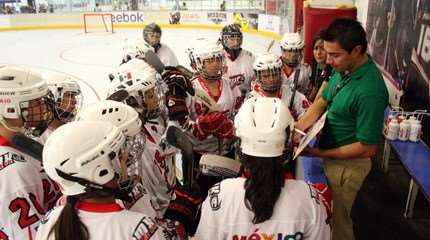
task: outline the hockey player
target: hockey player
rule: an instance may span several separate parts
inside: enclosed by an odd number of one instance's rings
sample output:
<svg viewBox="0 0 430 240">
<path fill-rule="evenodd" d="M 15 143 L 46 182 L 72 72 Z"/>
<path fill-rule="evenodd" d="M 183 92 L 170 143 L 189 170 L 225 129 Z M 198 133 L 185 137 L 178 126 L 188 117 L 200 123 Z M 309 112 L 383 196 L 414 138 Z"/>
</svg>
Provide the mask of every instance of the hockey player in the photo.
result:
<svg viewBox="0 0 430 240">
<path fill-rule="evenodd" d="M 304 43 L 301 37 L 298 33 L 285 33 L 281 40 L 280 44 L 282 52 L 281 58 L 283 65 L 282 72 L 282 76 L 283 84 L 290 85 L 292 89 L 296 89 L 302 93 L 306 96 L 310 93 L 312 87 L 310 81 L 311 71 L 311 67 L 306 63 L 302 62 L 303 55 Z M 299 75 L 296 77 L 297 73 Z"/>
<path fill-rule="evenodd" d="M 255 59 L 252 53 L 242 48 L 243 39 L 243 35 L 240 28 L 240 25 L 236 24 L 230 24 L 223 27 L 221 32 L 220 41 L 222 45 L 224 50 L 224 54 L 226 61 L 227 69 L 225 75 L 225 77 L 229 80 L 232 87 L 238 85 L 243 94 L 243 98 L 250 90 L 251 83 L 256 78 L 252 69 L 252 65 Z"/>
<path fill-rule="evenodd" d="M 330 201 L 323 196 L 321 191 L 315 187 L 302 181 L 285 179 L 284 158 L 286 144 L 294 127 L 292 118 L 286 106 L 277 98 L 252 98 L 245 101 L 235 118 L 236 135 L 240 140 L 240 160 L 245 170 L 243 177 L 227 179 L 216 185 L 210 190 L 207 197 L 202 206 L 201 219 L 196 232 L 196 239 L 319 239 L 326 240 L 330 239 L 330 227 L 328 223 L 330 214 Z"/>
<path fill-rule="evenodd" d="M 153 68 L 147 65 L 142 61 L 136 59 L 122 65 L 113 75 L 113 79 L 111 83 L 111 93 L 121 90 L 127 91 L 129 96 L 125 101 L 128 105 L 136 109 L 139 113 L 144 123 L 142 130 L 146 135 L 146 140 L 145 149 L 143 155 L 143 173 L 144 177 L 143 181 L 152 199 L 152 204 L 159 217 L 162 216 L 173 196 L 173 191 L 176 185 L 176 178 L 174 168 L 173 157 L 176 153 L 176 149 L 167 145 L 163 149 L 160 144 L 166 130 L 167 122 L 165 111 L 164 99 L 162 89 L 157 83 L 157 73 Z"/>
<path fill-rule="evenodd" d="M 118 199 L 126 199 L 127 195 L 121 186 L 124 180 L 130 179 L 132 170 L 127 169 L 127 165 L 133 166 L 138 159 L 126 158 L 132 151 L 138 151 L 135 146 L 127 146 L 124 136 L 119 128 L 109 122 L 91 121 L 80 121 L 67 124 L 59 128 L 51 135 L 46 144 L 43 153 L 43 164 L 50 177 L 60 184 L 63 194 L 68 196 L 66 205 L 55 208 L 49 213 L 39 227 L 36 239 L 56 239 L 69 240 L 98 239 L 179 239 L 184 236 L 177 236 L 176 228 L 181 226 L 170 220 L 156 220 L 141 213 L 125 210 L 114 201 Z M 196 208 L 189 210 L 195 212 Z"/>
<path fill-rule="evenodd" d="M 239 108 L 242 102 L 241 93 L 238 86 L 231 86 L 228 79 L 224 78 L 225 59 L 220 46 L 214 42 L 206 40 L 201 40 L 196 47 L 190 50 L 189 54 L 191 65 L 196 72 L 197 77 L 192 80 L 193 87 L 195 91 L 199 91 L 205 94 L 205 98 L 210 99 L 214 104 L 217 109 L 210 109 L 207 103 L 204 99 L 192 98 L 188 98 L 189 119 L 192 126 L 193 139 L 195 144 L 194 149 L 198 154 L 207 153 L 216 153 L 224 155 L 232 151 L 231 139 L 233 135 L 233 124 L 232 120 Z"/>
<path fill-rule="evenodd" d="M 282 68 L 282 63 L 279 57 L 272 53 L 267 53 L 257 56 L 253 66 L 257 79 L 255 84 L 253 84 L 252 90 L 248 96 L 248 97 L 258 97 L 262 96 L 267 97 L 275 97 L 280 98 L 289 109 L 293 117 L 296 121 L 303 115 L 310 105 L 310 103 L 304 95 L 297 90 L 295 91 L 288 85 L 282 84 L 281 74 Z"/>
<path fill-rule="evenodd" d="M 238 86 L 231 86 L 226 78 L 223 77 L 225 62 L 221 46 L 214 42 L 203 39 L 197 43 L 195 48 L 189 49 L 189 55 L 192 68 L 196 71 L 196 76 L 192 81 L 192 91 L 190 91 L 186 79 L 172 70 L 173 74 L 167 73 L 163 74 L 163 79 L 169 86 L 169 93 L 176 92 L 178 96 L 173 97 L 180 100 L 182 96 L 185 96 L 187 120 L 181 125 L 187 130 L 193 144 L 195 166 L 198 166 L 201 154 L 207 153 L 234 156 L 233 141 L 233 124 L 232 120 L 243 100 Z M 207 193 L 207 190 L 215 183 L 220 181 L 220 179 L 200 175 L 197 180 L 204 197 Z M 168 101 L 169 115 L 175 115 L 171 113 L 175 108 L 169 107 L 171 105 L 179 107 L 176 103 L 174 105 L 171 96 L 167 96 Z M 178 82 L 186 83 L 182 87 L 178 86 Z M 195 96 L 191 97 L 191 92 L 195 92 Z"/>
<path fill-rule="evenodd" d="M 160 42 L 162 33 L 160 26 L 155 23 L 151 23 L 151 24 L 146 25 L 143 30 L 143 37 L 146 42 L 154 48 L 155 52 L 162 62 L 167 66 L 174 66 L 178 65 L 178 61 L 174 53 L 167 45 L 163 44 Z"/>
<path fill-rule="evenodd" d="M 116 126 L 122 131 L 126 138 L 126 143 L 128 148 L 135 146 L 135 151 L 130 152 L 130 156 L 137 159 L 134 166 L 129 165 L 130 174 L 133 178 L 131 179 L 132 181 L 125 182 L 124 187 L 129 190 L 130 200 L 122 202 L 125 208 L 134 211 L 143 213 L 150 217 L 155 217 L 157 216 L 155 211 L 151 205 L 149 193 L 144 186 L 143 183 L 142 176 L 144 178 L 142 163 L 143 152 L 145 147 L 146 137 L 141 128 L 142 126 L 142 122 L 137 112 L 131 107 L 123 103 L 110 100 L 103 100 L 87 106 L 80 111 L 77 117 L 77 121 L 105 121 L 110 122 Z"/>
<path fill-rule="evenodd" d="M 46 105 L 49 100 L 48 87 L 40 75 L 26 68 L 18 66 L 1 66 L 0 71 L 0 153 L 1 158 L 0 165 L 0 239 L 34 239 L 36 229 L 46 211 L 53 207 L 60 194 L 58 188 L 46 175 L 41 166 L 41 162 L 17 150 L 11 142 L 15 135 L 24 133 L 29 136 L 37 136 L 46 129 L 53 116 Z"/>
<path fill-rule="evenodd" d="M 47 78 L 48 87 L 52 95 L 52 99 L 49 103 L 50 108 L 53 114 L 53 119 L 49 126 L 37 140 L 43 144 L 47 139 L 52 132 L 57 128 L 62 125 L 73 120 L 82 105 L 83 99 L 80 87 L 76 80 L 69 76 L 59 75 L 55 75 Z"/>
</svg>

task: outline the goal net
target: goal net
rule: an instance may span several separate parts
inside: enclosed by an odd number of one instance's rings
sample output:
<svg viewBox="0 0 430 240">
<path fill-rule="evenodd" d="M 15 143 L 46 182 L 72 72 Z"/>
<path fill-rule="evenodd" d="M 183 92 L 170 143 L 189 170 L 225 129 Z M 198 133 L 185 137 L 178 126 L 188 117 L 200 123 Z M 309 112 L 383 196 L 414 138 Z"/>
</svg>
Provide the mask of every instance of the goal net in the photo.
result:
<svg viewBox="0 0 430 240">
<path fill-rule="evenodd" d="M 86 13 L 83 15 L 84 21 L 84 25 L 85 33 L 98 32 L 109 32 L 114 33 L 114 31 L 112 19 L 112 14 L 108 13 Z"/>
</svg>

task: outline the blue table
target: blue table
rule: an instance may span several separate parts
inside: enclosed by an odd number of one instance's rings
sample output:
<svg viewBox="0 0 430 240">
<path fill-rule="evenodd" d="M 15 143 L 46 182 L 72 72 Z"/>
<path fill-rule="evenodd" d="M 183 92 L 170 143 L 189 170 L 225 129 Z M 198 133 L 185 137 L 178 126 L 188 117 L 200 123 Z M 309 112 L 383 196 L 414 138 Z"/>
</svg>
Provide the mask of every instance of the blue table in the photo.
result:
<svg viewBox="0 0 430 240">
<path fill-rule="evenodd" d="M 386 140 L 385 142 L 383 158 L 383 167 L 386 172 L 388 169 L 389 155 L 392 147 L 398 156 L 401 162 L 411 177 L 408 196 L 404 213 L 404 217 L 407 218 L 413 217 L 413 210 L 418 189 L 421 189 L 428 201 L 430 201 L 430 149 L 424 143 L 420 142 L 415 143 L 407 141 L 392 141 Z"/>
</svg>

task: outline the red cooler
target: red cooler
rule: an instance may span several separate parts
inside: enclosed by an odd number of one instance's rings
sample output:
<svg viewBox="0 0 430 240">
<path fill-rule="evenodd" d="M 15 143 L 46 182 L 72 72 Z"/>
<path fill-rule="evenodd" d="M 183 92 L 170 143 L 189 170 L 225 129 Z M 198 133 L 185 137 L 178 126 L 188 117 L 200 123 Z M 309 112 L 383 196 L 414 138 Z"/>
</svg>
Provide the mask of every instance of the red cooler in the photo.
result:
<svg viewBox="0 0 430 240">
<path fill-rule="evenodd" d="M 313 57 L 311 44 L 314 36 L 317 32 L 326 27 L 335 19 L 340 17 L 344 17 L 356 19 L 357 13 L 357 8 L 343 8 L 339 9 L 333 8 L 315 8 L 306 6 L 303 8 L 304 12 L 303 16 L 304 18 L 304 34 L 305 46 L 304 61 L 310 64 L 312 61 Z"/>
</svg>

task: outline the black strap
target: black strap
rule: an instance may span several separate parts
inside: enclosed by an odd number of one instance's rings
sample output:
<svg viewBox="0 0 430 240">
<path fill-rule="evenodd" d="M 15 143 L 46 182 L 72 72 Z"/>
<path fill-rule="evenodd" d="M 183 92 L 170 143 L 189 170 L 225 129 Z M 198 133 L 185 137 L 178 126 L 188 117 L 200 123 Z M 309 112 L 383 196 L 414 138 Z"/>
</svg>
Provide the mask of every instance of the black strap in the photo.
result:
<svg viewBox="0 0 430 240">
<path fill-rule="evenodd" d="M 333 100 L 338 93 L 352 80 L 352 76 L 351 78 L 350 74 L 345 74 L 337 85 L 332 89 L 330 98 L 329 99 L 327 103 L 328 107 L 328 109 L 331 105 L 333 101 Z"/>
<path fill-rule="evenodd" d="M 297 90 L 297 84 L 300 73 L 300 68 L 297 68 L 295 71 L 294 75 L 293 88 L 292 95 L 290 100 L 289 109 L 291 110 L 293 106 L 295 95 L 295 94 Z"/>
</svg>

